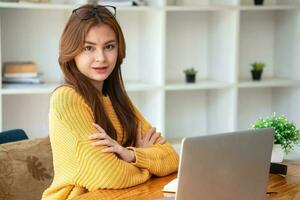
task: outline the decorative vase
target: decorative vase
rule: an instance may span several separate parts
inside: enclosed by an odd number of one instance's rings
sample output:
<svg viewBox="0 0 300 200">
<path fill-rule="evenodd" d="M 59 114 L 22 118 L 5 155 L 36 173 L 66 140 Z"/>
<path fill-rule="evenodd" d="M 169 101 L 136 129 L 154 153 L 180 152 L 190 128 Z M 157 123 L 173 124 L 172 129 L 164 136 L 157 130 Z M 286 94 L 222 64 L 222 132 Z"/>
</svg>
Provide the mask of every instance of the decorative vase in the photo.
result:
<svg viewBox="0 0 300 200">
<path fill-rule="evenodd" d="M 284 153 L 282 146 L 279 144 L 274 144 L 273 147 L 272 153 L 271 162 L 281 163 L 283 161 Z"/>
<path fill-rule="evenodd" d="M 261 78 L 262 72 L 264 71 L 260 70 L 262 71 L 251 70 L 252 75 L 252 79 L 255 80 L 260 80 Z"/>
<path fill-rule="evenodd" d="M 195 82 L 196 74 L 186 74 L 186 82 L 189 83 L 194 83 Z"/>
<path fill-rule="evenodd" d="M 263 5 L 264 1 L 265 0 L 254 0 L 254 4 L 257 5 Z"/>
</svg>

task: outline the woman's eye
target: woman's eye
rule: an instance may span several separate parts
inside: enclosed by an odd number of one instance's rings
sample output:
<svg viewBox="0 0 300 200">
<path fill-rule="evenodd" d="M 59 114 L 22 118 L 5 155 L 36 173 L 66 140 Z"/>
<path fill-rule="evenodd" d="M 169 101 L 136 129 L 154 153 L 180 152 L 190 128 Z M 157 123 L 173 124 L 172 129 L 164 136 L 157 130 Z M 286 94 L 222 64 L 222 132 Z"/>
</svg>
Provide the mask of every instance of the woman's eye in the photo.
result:
<svg viewBox="0 0 300 200">
<path fill-rule="evenodd" d="M 111 50 L 115 48 L 115 45 L 111 44 L 109 45 L 108 46 L 107 44 L 106 49 Z"/>
<path fill-rule="evenodd" d="M 84 46 L 84 51 L 92 51 L 93 49 L 93 47 L 91 46 L 86 46 L 85 48 Z"/>
</svg>

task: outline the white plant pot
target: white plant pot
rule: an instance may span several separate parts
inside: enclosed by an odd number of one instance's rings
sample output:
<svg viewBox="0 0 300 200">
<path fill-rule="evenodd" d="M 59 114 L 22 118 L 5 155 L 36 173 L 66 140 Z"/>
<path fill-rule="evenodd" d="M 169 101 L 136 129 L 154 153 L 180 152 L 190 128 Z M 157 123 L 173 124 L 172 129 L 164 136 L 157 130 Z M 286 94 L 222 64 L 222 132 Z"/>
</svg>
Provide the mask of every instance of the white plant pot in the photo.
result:
<svg viewBox="0 0 300 200">
<path fill-rule="evenodd" d="M 271 162 L 281 163 L 283 161 L 284 153 L 282 146 L 279 144 L 274 144 L 273 147 L 272 153 Z"/>
</svg>

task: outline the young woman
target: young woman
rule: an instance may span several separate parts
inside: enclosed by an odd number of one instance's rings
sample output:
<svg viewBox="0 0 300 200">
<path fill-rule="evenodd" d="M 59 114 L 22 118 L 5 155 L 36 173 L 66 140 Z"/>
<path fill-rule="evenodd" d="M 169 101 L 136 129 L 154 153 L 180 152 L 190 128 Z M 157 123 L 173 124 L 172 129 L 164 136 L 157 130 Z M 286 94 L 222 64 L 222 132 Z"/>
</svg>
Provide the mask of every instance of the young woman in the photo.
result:
<svg viewBox="0 0 300 200">
<path fill-rule="evenodd" d="M 88 191 L 99 189 L 117 189 L 129 187 L 145 182 L 153 175 L 164 176 L 178 170 L 178 156 L 170 144 L 166 142 L 144 118 L 131 102 L 124 88 L 120 68 L 125 55 L 125 43 L 121 28 L 115 18 L 115 8 L 110 6 L 101 6 L 85 5 L 74 10 L 63 32 L 60 43 L 59 61 L 65 80 L 65 84 L 57 88 L 51 96 L 49 119 L 50 137 L 53 155 L 54 173 L 54 179 L 51 185 L 44 193 L 42 199 L 70 199 Z"/>
</svg>

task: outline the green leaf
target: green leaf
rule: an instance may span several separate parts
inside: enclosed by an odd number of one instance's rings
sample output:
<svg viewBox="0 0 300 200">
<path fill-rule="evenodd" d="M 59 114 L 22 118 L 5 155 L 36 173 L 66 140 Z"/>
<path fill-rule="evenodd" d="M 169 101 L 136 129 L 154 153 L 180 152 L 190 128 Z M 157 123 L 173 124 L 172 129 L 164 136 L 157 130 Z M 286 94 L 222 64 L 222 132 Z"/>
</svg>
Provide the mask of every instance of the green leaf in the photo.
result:
<svg viewBox="0 0 300 200">
<path fill-rule="evenodd" d="M 300 130 L 297 129 L 295 124 L 294 123 L 287 120 L 285 116 L 280 116 L 275 113 L 273 113 L 273 115 L 269 117 L 257 119 L 251 127 L 255 129 L 264 128 L 274 128 L 275 130 L 274 139 L 274 143 L 276 144 L 280 144 L 283 148 L 285 153 L 287 154 L 292 150 L 293 150 L 294 146 L 300 143 Z"/>
</svg>

